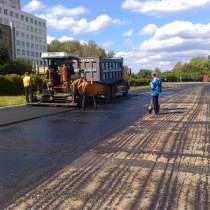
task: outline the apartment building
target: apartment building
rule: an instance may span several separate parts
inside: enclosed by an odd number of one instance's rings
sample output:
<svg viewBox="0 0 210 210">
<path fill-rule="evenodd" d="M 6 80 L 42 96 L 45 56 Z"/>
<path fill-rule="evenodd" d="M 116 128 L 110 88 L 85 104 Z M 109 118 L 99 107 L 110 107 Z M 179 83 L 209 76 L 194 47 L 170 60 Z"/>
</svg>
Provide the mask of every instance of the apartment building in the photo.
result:
<svg viewBox="0 0 210 210">
<path fill-rule="evenodd" d="M 33 65 L 38 66 L 42 65 L 41 53 L 47 51 L 47 36 L 46 21 L 40 18 L 25 12 L 21 10 L 20 4 L 20 0 L 0 0 L 0 23 L 8 26 L 11 28 L 12 34 L 11 34 L 13 42 L 13 57 L 14 59 L 18 58 L 22 58 L 30 60 Z"/>
</svg>

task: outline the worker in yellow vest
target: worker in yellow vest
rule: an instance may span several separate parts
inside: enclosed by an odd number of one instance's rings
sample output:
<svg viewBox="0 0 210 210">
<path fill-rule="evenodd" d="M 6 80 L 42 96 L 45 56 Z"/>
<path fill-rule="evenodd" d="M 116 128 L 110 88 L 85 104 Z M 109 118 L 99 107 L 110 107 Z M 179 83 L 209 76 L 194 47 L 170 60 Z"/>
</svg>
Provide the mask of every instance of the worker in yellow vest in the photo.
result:
<svg viewBox="0 0 210 210">
<path fill-rule="evenodd" d="M 32 102 L 32 96 L 33 98 L 32 91 L 32 82 L 31 78 L 28 73 L 29 72 L 26 72 L 23 79 L 23 83 L 25 91 L 26 101 L 28 103 Z"/>
</svg>

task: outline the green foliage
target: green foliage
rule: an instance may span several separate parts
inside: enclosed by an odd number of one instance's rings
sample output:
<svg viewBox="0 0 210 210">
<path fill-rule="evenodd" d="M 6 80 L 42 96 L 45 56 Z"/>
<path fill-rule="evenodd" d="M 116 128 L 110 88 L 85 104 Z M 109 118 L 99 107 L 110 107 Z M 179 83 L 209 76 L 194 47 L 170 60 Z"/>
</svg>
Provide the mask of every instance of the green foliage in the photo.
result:
<svg viewBox="0 0 210 210">
<path fill-rule="evenodd" d="M 137 76 L 138 78 L 142 78 L 151 79 L 151 75 L 152 71 L 148 69 L 141 69 L 137 74 Z"/>
<path fill-rule="evenodd" d="M 179 62 L 175 65 L 173 69 L 170 71 L 161 72 L 159 69 L 155 69 L 155 71 L 159 71 L 161 80 L 167 82 L 177 82 L 181 81 L 185 82 L 190 81 L 202 81 L 205 74 L 208 74 L 210 78 L 210 61 L 206 58 L 193 58 L 189 63 L 185 63 L 183 64 Z M 151 79 L 151 74 L 152 70 L 146 69 L 142 69 L 136 74 L 132 74 L 130 77 L 130 82 L 131 86 L 136 86 L 148 84 Z"/>
<path fill-rule="evenodd" d="M 24 91 L 22 81 L 22 77 L 19 75 L 11 74 L 9 75 L 0 75 L 0 95 L 16 95 L 23 94 Z"/>
<path fill-rule="evenodd" d="M 149 84 L 151 77 L 151 72 L 153 71 L 146 69 L 142 69 L 136 74 L 131 74 L 129 78 L 129 82 L 131 86 L 142 86 L 149 85 Z"/>
<path fill-rule="evenodd" d="M 30 63 L 27 61 L 22 59 L 18 59 L 18 60 L 8 63 L 4 65 L 0 72 L 4 73 L 5 74 L 18 74 L 22 75 L 26 72 L 30 72 L 32 71 L 32 67 Z"/>
<path fill-rule="evenodd" d="M 33 86 L 33 90 L 36 91 L 40 90 L 43 84 L 44 78 L 45 77 L 40 75 L 34 74 L 32 74 L 31 77 Z"/>
<path fill-rule="evenodd" d="M 133 77 L 129 78 L 130 87 L 131 86 L 142 86 L 149 85 L 150 80 L 143 78 L 131 78 Z"/>
<path fill-rule="evenodd" d="M 173 81 L 171 82 L 178 81 L 202 81 L 204 75 L 210 73 L 210 61 L 206 58 L 193 58 L 189 63 L 185 63 L 183 64 L 179 62 L 175 65 L 172 71 L 166 72 L 161 73 L 161 79 L 165 81 Z"/>
<path fill-rule="evenodd" d="M 108 57 L 112 57 L 114 56 L 114 52 L 110 52 L 106 53 L 104 49 L 97 45 L 95 41 L 90 41 L 87 43 L 82 43 L 82 44 L 78 41 L 74 40 L 74 41 L 61 42 L 57 40 L 53 40 L 48 46 L 48 51 L 51 52 L 68 52 L 70 53 L 79 55 L 81 57 L 87 57 L 91 56 L 95 57 L 100 56 Z"/>
<path fill-rule="evenodd" d="M 0 94 L 1 96 L 12 95 L 19 95 L 24 93 L 23 80 L 23 76 L 15 74 L 9 74 L 5 75 L 0 75 Z M 44 77 L 39 75 L 33 74 L 31 76 L 33 88 L 34 91 L 37 91 L 42 86 L 44 78 L 42 78 Z"/>
<path fill-rule="evenodd" d="M 4 64 L 9 62 L 10 60 L 8 48 L 1 42 L 0 43 L 0 65 L 4 65 Z"/>
</svg>

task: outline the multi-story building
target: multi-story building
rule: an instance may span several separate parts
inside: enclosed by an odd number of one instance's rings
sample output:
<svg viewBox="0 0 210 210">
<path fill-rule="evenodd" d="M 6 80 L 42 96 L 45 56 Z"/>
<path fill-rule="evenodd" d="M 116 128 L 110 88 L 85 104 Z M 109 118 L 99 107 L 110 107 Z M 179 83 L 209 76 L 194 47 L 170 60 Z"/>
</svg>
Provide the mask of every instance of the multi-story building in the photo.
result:
<svg viewBox="0 0 210 210">
<path fill-rule="evenodd" d="M 46 21 L 40 18 L 25 12 L 21 10 L 20 4 L 20 0 L 0 0 L 0 24 L 2 24 L 10 26 L 12 33 L 12 40 L 14 40 L 13 47 L 13 57 L 14 59 L 18 58 L 22 58 L 30 60 L 33 65 L 42 65 L 41 53 L 47 51 L 47 36 Z"/>
</svg>

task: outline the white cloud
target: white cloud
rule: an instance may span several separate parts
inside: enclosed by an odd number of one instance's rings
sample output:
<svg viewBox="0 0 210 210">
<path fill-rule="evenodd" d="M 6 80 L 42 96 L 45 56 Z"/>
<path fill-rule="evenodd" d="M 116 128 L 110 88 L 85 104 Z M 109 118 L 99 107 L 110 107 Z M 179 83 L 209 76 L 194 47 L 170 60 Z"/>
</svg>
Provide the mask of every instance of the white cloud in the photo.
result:
<svg viewBox="0 0 210 210">
<path fill-rule="evenodd" d="M 52 41 L 56 39 L 57 38 L 49 35 L 47 37 L 47 42 L 49 45 Z"/>
<path fill-rule="evenodd" d="M 141 35 L 152 35 L 156 32 L 157 28 L 157 26 L 153 24 L 150 24 L 146 26 L 138 33 Z"/>
<path fill-rule="evenodd" d="M 107 41 L 103 42 L 101 46 L 104 48 L 111 48 L 114 44 L 114 42 L 112 41 Z"/>
<path fill-rule="evenodd" d="M 44 3 L 38 0 L 31 0 L 30 2 L 23 7 L 23 10 L 27 12 L 32 12 L 41 10 L 45 8 L 46 6 Z"/>
<path fill-rule="evenodd" d="M 73 41 L 75 39 L 72 37 L 67 36 L 63 36 L 57 39 L 61 42 Z"/>
<path fill-rule="evenodd" d="M 163 15 L 177 12 L 184 11 L 196 8 L 205 7 L 210 5 L 210 0 L 155 0 L 157 1 L 151 0 L 147 0 L 143 1 L 137 0 L 125 0 L 122 5 L 122 6 L 124 9 L 142 13 L 147 14 L 159 16 L 159 15 Z"/>
<path fill-rule="evenodd" d="M 206 57 L 210 52 L 210 23 L 206 24 L 194 24 L 188 21 L 175 21 L 159 27 L 157 27 L 155 32 L 152 37 L 144 41 L 139 45 L 138 49 L 132 50 L 128 52 L 124 52 L 125 57 L 125 59 L 130 66 L 141 68 L 154 68 L 158 67 L 164 70 L 170 69 L 179 61 L 184 62 L 188 62 L 191 58 L 199 56 L 200 57 Z M 123 52 L 120 52 L 121 55 Z"/>
<path fill-rule="evenodd" d="M 47 38 L 47 43 L 50 44 L 53 40 L 57 40 L 61 42 L 72 41 L 75 39 L 73 37 L 65 36 L 65 35 L 61 37 L 57 38 L 58 37 L 48 35 Z"/>
<path fill-rule="evenodd" d="M 70 17 L 69 14 L 65 15 L 65 12 L 63 16 L 57 15 L 53 15 L 50 13 L 46 13 L 48 14 L 44 14 L 38 15 L 38 16 L 47 20 L 47 22 L 48 26 L 57 30 L 67 30 L 74 33 L 75 34 L 87 33 L 94 32 L 98 32 L 107 27 L 113 25 L 121 24 L 121 21 L 118 19 L 114 19 L 111 17 L 105 14 L 100 15 L 98 16 L 94 19 L 90 21 L 89 22 L 86 18 L 76 19 L 74 17 Z"/>
<path fill-rule="evenodd" d="M 47 14 L 53 17 L 54 16 L 68 16 L 66 17 L 70 16 L 70 17 L 82 15 L 82 14 L 86 13 L 87 9 L 82 6 L 77 7 L 73 8 L 67 8 L 61 5 L 56 5 L 58 6 L 55 6 L 47 10 Z"/>
<path fill-rule="evenodd" d="M 80 40 L 80 44 L 83 45 L 89 44 L 88 43 L 88 41 L 84 40 Z"/>
<path fill-rule="evenodd" d="M 123 37 L 129 37 L 133 36 L 134 32 L 131 28 L 130 30 L 129 30 L 124 33 L 123 32 Z"/>
</svg>

